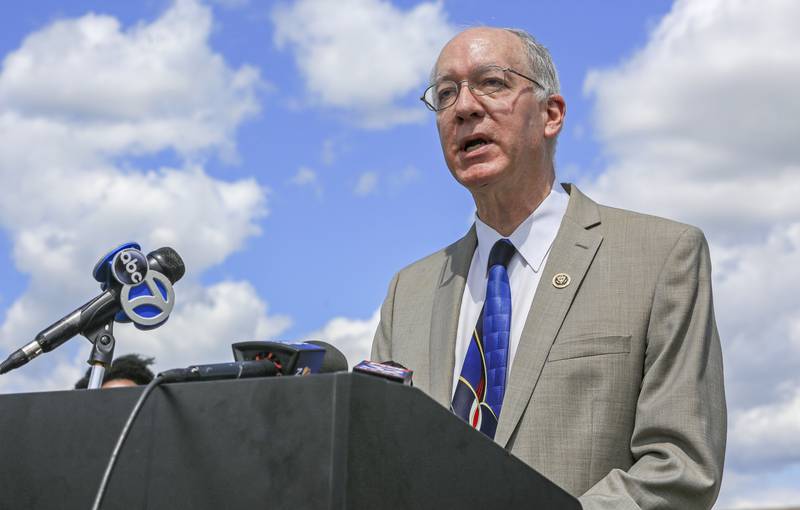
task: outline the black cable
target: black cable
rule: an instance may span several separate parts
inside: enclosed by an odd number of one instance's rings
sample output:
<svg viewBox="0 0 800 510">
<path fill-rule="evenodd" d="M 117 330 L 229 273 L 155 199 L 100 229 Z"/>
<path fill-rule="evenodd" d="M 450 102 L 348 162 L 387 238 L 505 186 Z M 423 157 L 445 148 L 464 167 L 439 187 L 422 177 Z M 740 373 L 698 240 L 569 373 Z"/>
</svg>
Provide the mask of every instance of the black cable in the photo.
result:
<svg viewBox="0 0 800 510">
<path fill-rule="evenodd" d="M 131 427 L 144 402 L 155 387 L 165 379 L 159 374 L 147 385 L 139 397 L 130 414 L 119 436 L 115 447 L 111 455 L 99 487 L 91 510 L 99 510 L 103 498 L 105 494 L 110 477 L 114 468 L 120 451 L 127 437 Z"/>
</svg>

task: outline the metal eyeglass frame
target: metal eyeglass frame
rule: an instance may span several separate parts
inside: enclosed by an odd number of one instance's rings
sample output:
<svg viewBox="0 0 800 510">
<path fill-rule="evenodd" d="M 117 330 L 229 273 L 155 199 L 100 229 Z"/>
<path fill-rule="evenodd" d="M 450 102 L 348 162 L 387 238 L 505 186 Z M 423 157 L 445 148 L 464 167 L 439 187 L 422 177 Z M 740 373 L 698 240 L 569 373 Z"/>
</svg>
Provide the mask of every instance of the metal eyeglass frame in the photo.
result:
<svg viewBox="0 0 800 510">
<path fill-rule="evenodd" d="M 446 81 L 450 81 L 456 84 L 457 91 L 452 103 L 447 106 L 437 109 L 430 103 L 425 98 L 429 90 L 433 89 L 438 84 L 435 83 L 426 88 L 421 97 L 419 98 L 426 106 L 430 110 L 437 113 L 446 109 L 454 105 L 457 101 L 462 88 L 461 84 L 465 82 L 472 93 L 477 96 L 484 96 L 493 94 L 501 89 L 499 88 L 491 92 L 483 94 L 479 93 L 476 93 L 475 87 L 467 80 L 462 80 L 457 82 L 454 80 L 443 80 Z M 509 67 L 491 66 L 485 66 L 488 68 L 496 68 L 501 71 L 506 72 L 510 72 L 530 81 L 544 90 L 544 86 L 535 79 L 525 75 Z"/>
</svg>

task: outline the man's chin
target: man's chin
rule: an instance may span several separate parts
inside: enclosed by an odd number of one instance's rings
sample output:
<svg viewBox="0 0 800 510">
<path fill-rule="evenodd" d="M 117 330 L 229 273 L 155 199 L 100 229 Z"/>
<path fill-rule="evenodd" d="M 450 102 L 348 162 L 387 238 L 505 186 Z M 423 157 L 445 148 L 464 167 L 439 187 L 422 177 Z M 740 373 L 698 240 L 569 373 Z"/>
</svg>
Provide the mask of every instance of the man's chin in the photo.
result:
<svg viewBox="0 0 800 510">
<path fill-rule="evenodd" d="M 470 191 L 476 191 L 490 186 L 498 180 L 502 175 L 503 171 L 492 165 L 474 165 L 466 169 L 453 172 L 454 179 Z"/>
</svg>

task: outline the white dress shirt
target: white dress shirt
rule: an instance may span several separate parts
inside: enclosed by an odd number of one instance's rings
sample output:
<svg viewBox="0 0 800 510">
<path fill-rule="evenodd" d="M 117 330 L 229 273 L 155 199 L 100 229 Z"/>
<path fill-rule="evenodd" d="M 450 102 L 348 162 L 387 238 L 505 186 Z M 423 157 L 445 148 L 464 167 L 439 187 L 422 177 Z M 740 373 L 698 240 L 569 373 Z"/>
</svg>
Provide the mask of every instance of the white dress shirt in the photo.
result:
<svg viewBox="0 0 800 510">
<path fill-rule="evenodd" d="M 531 306 L 541 273 L 567 207 L 569 196 L 558 186 L 554 186 L 550 193 L 534 212 L 519 225 L 508 238 L 517 250 L 507 267 L 511 292 L 511 324 L 507 370 L 508 377 L 527 316 Z M 451 391 L 455 391 L 473 332 L 484 302 L 488 276 L 487 267 L 490 252 L 493 246 L 502 236 L 476 217 L 476 230 L 478 243 L 472 259 L 461 304 L 455 348 L 455 366 Z"/>
</svg>

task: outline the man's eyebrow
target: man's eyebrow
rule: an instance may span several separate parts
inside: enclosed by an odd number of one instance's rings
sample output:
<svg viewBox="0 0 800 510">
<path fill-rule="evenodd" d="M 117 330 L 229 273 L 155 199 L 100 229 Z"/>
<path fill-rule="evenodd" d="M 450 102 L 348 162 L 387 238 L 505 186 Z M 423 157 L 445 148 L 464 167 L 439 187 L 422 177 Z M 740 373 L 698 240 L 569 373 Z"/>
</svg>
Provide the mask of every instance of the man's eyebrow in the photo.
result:
<svg viewBox="0 0 800 510">
<path fill-rule="evenodd" d="M 506 67 L 498 64 L 490 63 L 482 64 L 475 67 L 469 71 L 468 75 L 472 75 L 479 72 L 484 71 L 489 68 L 500 68 L 502 69 Z M 449 72 L 441 74 L 436 74 L 430 84 L 434 84 L 442 80 L 446 79 L 455 81 L 452 73 Z"/>
<path fill-rule="evenodd" d="M 434 75 L 430 81 L 430 84 L 434 84 L 444 79 L 451 79 L 452 75 L 448 73 L 443 73 L 445 74 L 438 74 Z"/>
</svg>

